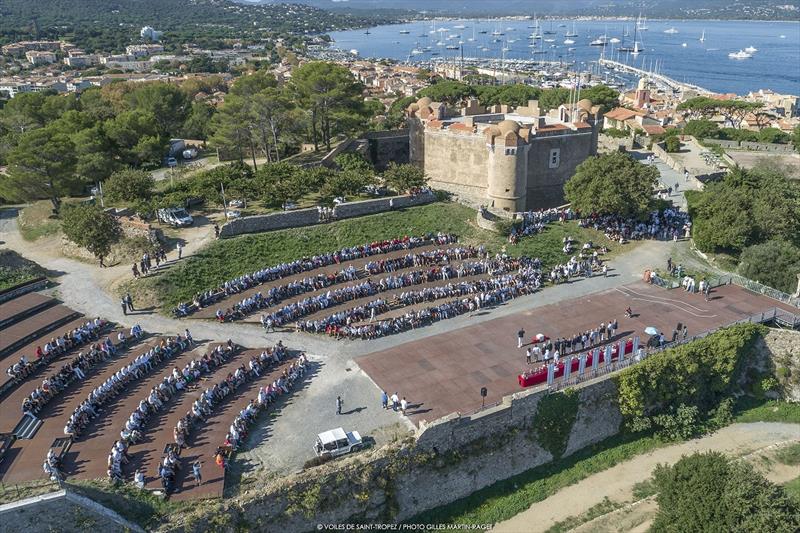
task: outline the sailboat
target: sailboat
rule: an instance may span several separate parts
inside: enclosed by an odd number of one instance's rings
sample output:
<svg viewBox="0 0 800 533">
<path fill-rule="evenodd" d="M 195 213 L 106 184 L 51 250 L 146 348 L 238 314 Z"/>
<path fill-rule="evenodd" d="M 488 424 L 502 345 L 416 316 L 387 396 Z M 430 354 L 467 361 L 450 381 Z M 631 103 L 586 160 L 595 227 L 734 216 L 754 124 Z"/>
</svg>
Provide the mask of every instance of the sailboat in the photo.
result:
<svg viewBox="0 0 800 533">
<path fill-rule="evenodd" d="M 705 41 L 705 29 L 703 29 L 702 34 L 699 40 L 701 43 Z"/>
<path fill-rule="evenodd" d="M 578 35 L 575 28 L 575 24 L 573 21 L 573 25 L 572 30 L 565 33 L 565 37 L 569 38 L 573 38 L 578 36 Z"/>
<path fill-rule="evenodd" d="M 746 52 L 752 54 L 758 51 L 758 49 L 752 45 L 744 49 L 745 51 Z"/>
<path fill-rule="evenodd" d="M 677 28 L 671 27 L 669 28 L 662 33 L 669 34 L 676 34 L 680 32 L 676 29 Z"/>
<path fill-rule="evenodd" d="M 638 39 L 638 23 L 634 30 L 634 43 L 632 47 L 619 47 L 618 50 L 620 52 L 630 52 L 634 56 L 638 55 L 642 50 L 640 43 Z"/>
<path fill-rule="evenodd" d="M 473 33 L 471 38 L 468 38 L 469 43 L 470 42 L 474 42 L 476 40 L 475 31 L 475 25 L 473 25 L 472 30 L 473 28 Z"/>
<path fill-rule="evenodd" d="M 646 17 L 642 17 L 641 12 L 636 23 L 636 28 L 639 32 L 646 31 L 649 29 L 646 24 Z"/>
</svg>

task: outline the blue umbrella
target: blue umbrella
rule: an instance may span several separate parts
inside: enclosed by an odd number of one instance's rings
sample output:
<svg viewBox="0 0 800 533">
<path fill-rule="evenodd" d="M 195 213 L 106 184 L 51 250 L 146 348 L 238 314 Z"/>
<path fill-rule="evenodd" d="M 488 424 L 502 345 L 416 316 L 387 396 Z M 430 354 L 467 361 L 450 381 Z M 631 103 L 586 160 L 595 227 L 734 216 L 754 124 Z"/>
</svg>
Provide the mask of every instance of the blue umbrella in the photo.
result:
<svg viewBox="0 0 800 533">
<path fill-rule="evenodd" d="M 646 328 L 645 328 L 644 332 L 649 335 L 656 335 L 659 333 L 658 332 L 657 328 L 651 326 Z"/>
</svg>

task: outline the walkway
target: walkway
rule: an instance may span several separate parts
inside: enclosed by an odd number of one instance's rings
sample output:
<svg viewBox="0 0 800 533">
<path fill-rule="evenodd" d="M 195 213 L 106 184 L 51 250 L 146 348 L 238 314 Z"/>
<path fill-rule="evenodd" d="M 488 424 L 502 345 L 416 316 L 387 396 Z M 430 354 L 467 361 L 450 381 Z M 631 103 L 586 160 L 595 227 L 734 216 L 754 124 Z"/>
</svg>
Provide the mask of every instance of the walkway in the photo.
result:
<svg viewBox="0 0 800 533">
<path fill-rule="evenodd" d="M 556 523 L 581 514 L 601 502 L 607 497 L 616 502 L 623 502 L 633 499 L 633 485 L 648 479 L 659 463 L 674 464 L 683 456 L 697 452 L 716 451 L 735 456 L 742 456 L 776 443 L 800 441 L 800 425 L 783 423 L 750 423 L 746 424 L 734 424 L 706 437 L 655 450 L 593 475 L 560 491 L 546 499 L 533 504 L 530 508 L 510 519 L 496 525 L 491 531 L 497 533 L 544 532 Z"/>
</svg>

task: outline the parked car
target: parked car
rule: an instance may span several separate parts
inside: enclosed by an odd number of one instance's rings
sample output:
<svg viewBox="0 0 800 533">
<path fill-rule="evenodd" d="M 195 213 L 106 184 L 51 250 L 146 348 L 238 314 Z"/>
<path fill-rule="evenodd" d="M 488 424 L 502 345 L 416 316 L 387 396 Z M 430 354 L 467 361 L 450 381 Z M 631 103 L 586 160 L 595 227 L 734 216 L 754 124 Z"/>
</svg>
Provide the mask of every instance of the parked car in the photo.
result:
<svg viewBox="0 0 800 533">
<path fill-rule="evenodd" d="M 333 199 L 333 201 L 334 205 L 338 205 L 346 202 L 347 201 L 345 197 L 341 196 Z"/>
<path fill-rule="evenodd" d="M 166 165 L 171 168 L 172 168 L 176 167 L 178 163 L 176 158 L 172 157 L 168 157 L 166 160 Z"/>
<path fill-rule="evenodd" d="M 241 211 L 234 209 L 227 209 L 226 212 L 227 219 L 232 219 L 241 217 Z"/>
<path fill-rule="evenodd" d="M 335 457 L 357 451 L 363 448 L 363 441 L 360 435 L 357 431 L 345 432 L 341 427 L 318 434 L 314 448 L 316 455 L 322 457 L 326 456 Z"/>
<path fill-rule="evenodd" d="M 290 202 L 285 202 L 283 205 L 283 209 L 287 211 L 289 210 L 293 210 L 298 208 L 298 206 L 296 203 L 289 201 Z"/>
<path fill-rule="evenodd" d="M 184 208 L 177 207 L 173 208 L 158 209 L 157 216 L 160 221 L 167 224 L 178 227 L 184 227 L 192 225 L 193 219 Z"/>
<path fill-rule="evenodd" d="M 244 207 L 244 201 L 239 199 L 229 200 L 228 205 L 229 207 L 240 208 Z"/>
</svg>

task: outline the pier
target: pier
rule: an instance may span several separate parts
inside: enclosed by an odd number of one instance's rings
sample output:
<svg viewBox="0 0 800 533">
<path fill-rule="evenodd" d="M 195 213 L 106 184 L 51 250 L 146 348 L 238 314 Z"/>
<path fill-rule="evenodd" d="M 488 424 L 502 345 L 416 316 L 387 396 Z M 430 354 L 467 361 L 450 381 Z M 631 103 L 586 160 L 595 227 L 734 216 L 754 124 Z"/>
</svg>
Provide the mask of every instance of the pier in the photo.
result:
<svg viewBox="0 0 800 533">
<path fill-rule="evenodd" d="M 598 60 L 600 65 L 620 71 L 637 75 L 641 77 L 646 77 L 658 84 L 677 92 L 694 91 L 703 94 L 712 94 L 712 92 L 702 87 L 687 83 L 679 82 L 669 77 L 659 73 L 649 72 L 626 64 L 618 61 L 602 58 Z"/>
</svg>

